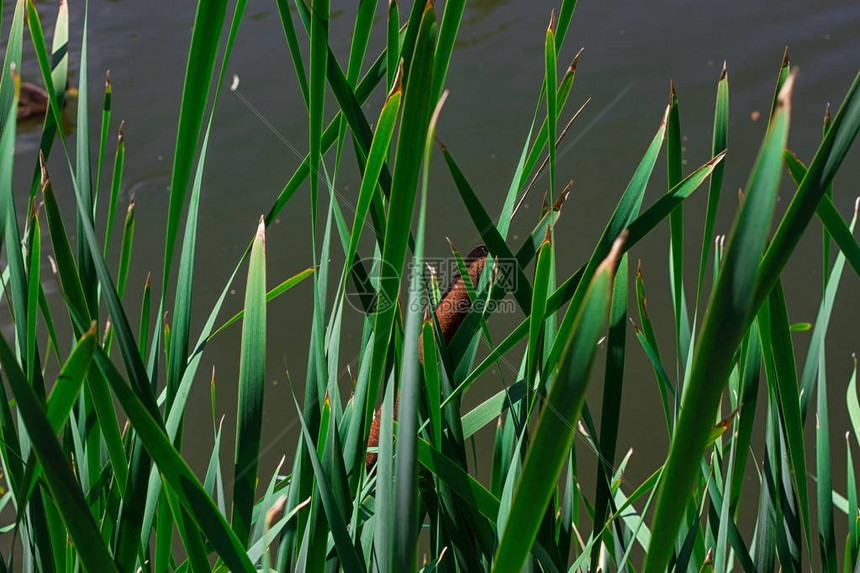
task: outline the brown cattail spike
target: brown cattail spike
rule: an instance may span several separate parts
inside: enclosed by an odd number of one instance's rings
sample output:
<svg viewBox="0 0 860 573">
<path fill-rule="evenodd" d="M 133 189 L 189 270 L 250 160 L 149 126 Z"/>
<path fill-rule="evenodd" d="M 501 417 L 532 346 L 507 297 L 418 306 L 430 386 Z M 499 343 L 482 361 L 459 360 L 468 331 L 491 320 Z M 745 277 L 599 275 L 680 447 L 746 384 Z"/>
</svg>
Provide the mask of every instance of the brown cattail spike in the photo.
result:
<svg viewBox="0 0 860 573">
<path fill-rule="evenodd" d="M 471 303 L 464 280 L 469 279 L 473 285 L 477 285 L 483 272 L 488 254 L 487 248 L 483 245 L 478 245 L 467 256 L 464 261 L 467 267 L 468 276 L 464 277 L 457 275 L 443 296 L 435 310 L 435 314 L 445 345 L 449 344 L 471 308 Z M 380 417 L 375 411 L 370 429 L 368 441 L 368 448 L 377 448 L 379 443 Z M 376 463 L 378 454 L 374 452 L 367 452 L 365 460 L 368 473 Z M 423 334 L 419 339 L 419 361 L 423 366 Z M 395 401 L 395 421 L 397 417 L 397 409 L 399 405 L 399 393 Z M 449 245 L 454 253 L 458 252 L 448 238 Z"/>
</svg>

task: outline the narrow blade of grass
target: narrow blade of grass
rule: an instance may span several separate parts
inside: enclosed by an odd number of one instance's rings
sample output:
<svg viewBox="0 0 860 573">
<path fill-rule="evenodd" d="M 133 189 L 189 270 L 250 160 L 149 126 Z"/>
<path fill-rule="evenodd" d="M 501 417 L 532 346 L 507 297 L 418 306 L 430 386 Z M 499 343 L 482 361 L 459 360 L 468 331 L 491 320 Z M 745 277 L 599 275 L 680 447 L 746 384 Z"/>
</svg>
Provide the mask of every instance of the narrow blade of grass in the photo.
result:
<svg viewBox="0 0 860 573">
<path fill-rule="evenodd" d="M 418 501 L 417 496 L 418 467 L 417 451 L 418 413 L 421 394 L 421 366 L 419 359 L 422 302 L 423 298 L 422 284 L 424 248 L 424 238 L 426 226 L 428 186 L 431 154 L 437 122 L 447 96 L 444 92 L 435 109 L 427 127 L 423 156 L 423 165 L 417 230 L 415 236 L 415 249 L 412 263 L 404 335 L 404 341 L 400 388 L 401 394 L 398 411 L 399 433 L 397 443 L 395 476 L 394 553 L 392 561 L 398 571 L 416 571 L 417 565 L 417 543 L 418 531 L 416 527 Z"/>
<path fill-rule="evenodd" d="M 387 307 L 378 311 L 375 317 L 371 371 L 368 383 L 367 399 L 364 403 L 364 436 L 365 441 L 370 427 L 370 420 L 381 382 L 397 305 L 392 303 L 396 300 L 406 256 L 406 250 L 414 205 L 424 141 L 430 116 L 429 87 L 432 77 L 432 60 L 435 42 L 435 15 L 431 6 L 423 12 L 413 61 L 405 93 L 403 113 L 395 160 L 391 197 L 382 260 L 383 273 L 380 278 L 380 299 L 387 302 Z"/>
<path fill-rule="evenodd" d="M 94 571 L 118 571 L 81 491 L 72 469 L 69 465 L 38 399 L 16 362 L 14 355 L 4 338 L 0 336 L 0 362 L 3 366 L 7 380 L 12 390 L 32 444 L 42 464 L 45 476 L 72 541 L 87 569 Z"/>
<path fill-rule="evenodd" d="M 708 201 L 699 270 L 695 310 L 698 314 L 699 301 L 707 267 L 711 252 L 711 246 L 722 187 L 723 174 L 726 162 L 722 162 L 715 167 L 710 179 Z M 716 157 L 727 149 L 728 133 L 729 90 L 727 70 L 724 64 L 717 87 L 712 144 L 712 156 Z"/>
<path fill-rule="evenodd" d="M 598 474 L 595 494 L 593 539 L 600 540 L 600 532 L 610 508 L 610 481 L 614 467 L 617 441 L 621 420 L 621 401 L 623 393 L 626 335 L 628 326 L 627 313 L 628 258 L 626 254 L 621 257 L 614 281 L 610 311 L 606 361 L 605 365 L 599 441 Z M 591 560 L 592 569 L 596 569 L 599 552 L 593 548 Z M 596 548 L 601 544 L 595 543 Z"/>
<path fill-rule="evenodd" d="M 758 306 L 766 298 L 812 217 L 860 129 L 860 72 L 853 82 L 810 166 L 775 233 L 761 263 L 761 278 L 755 288 L 754 306 Z"/>
<path fill-rule="evenodd" d="M 822 570 L 834 573 L 838 570 L 838 564 L 833 516 L 829 421 L 825 361 L 821 360 L 819 367 L 817 400 L 816 446 L 817 500 L 819 539 Z M 822 358 L 824 354 L 824 340 L 820 342 Z"/>
<path fill-rule="evenodd" d="M 543 410 L 517 486 L 510 512 L 494 561 L 493 572 L 520 571 L 525 563 L 537 534 L 543 516 L 573 439 L 574 431 L 585 397 L 591 366 L 597 350 L 597 342 L 604 330 L 609 312 L 614 273 L 621 250 L 622 238 L 615 243 L 609 255 L 596 270 L 565 346 L 565 350 L 554 385 L 550 388 L 546 406 Z"/>
<path fill-rule="evenodd" d="M 758 274 L 760 257 L 764 249 L 770 220 L 774 207 L 781 169 L 781 156 L 787 136 L 791 83 L 782 94 L 782 105 L 766 135 L 751 175 L 743 205 L 735 223 L 717 284 L 711 298 L 693 359 L 691 375 L 685 390 L 680 414 L 672 442 L 651 528 L 654 533 L 644 567 L 646 573 L 662 571 L 666 568 L 686 506 L 694 491 L 699 461 L 705 449 L 709 430 L 713 423 L 720 397 L 731 369 L 734 352 L 756 310 L 751 294 Z"/>
<path fill-rule="evenodd" d="M 236 441 L 232 526 L 239 540 L 247 546 L 249 537 L 257 478 L 257 472 L 263 414 L 263 392 L 265 384 L 266 321 L 265 286 L 266 282 L 265 253 L 265 226 L 261 218 L 251 255 L 245 298 L 245 318 L 243 322 L 240 363 L 238 413 Z"/>
</svg>

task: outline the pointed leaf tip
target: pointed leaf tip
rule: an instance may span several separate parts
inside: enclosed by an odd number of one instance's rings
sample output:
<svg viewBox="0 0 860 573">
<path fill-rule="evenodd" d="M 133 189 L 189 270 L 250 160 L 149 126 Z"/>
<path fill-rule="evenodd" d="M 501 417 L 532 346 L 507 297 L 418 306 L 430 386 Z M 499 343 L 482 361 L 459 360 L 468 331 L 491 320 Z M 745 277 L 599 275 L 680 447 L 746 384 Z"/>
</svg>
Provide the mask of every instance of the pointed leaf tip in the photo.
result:
<svg viewBox="0 0 860 573">
<path fill-rule="evenodd" d="M 443 107 L 447 99 L 449 94 L 449 90 L 445 89 L 441 95 L 436 105 L 429 124 L 431 132 L 433 129 L 434 131 Z"/>
<path fill-rule="evenodd" d="M 781 66 L 783 68 L 788 67 L 790 63 L 789 50 L 789 46 L 785 46 L 784 54 Z"/>
<path fill-rule="evenodd" d="M 554 9 L 552 9 L 550 17 L 550 19 L 548 27 L 548 32 L 552 33 L 554 36 L 555 32 L 555 14 Z"/>
<path fill-rule="evenodd" d="M 387 97 L 389 99 L 398 92 L 402 92 L 403 87 L 402 84 L 404 63 L 404 59 L 402 57 L 399 62 L 395 77 L 392 86 L 392 88 Z"/>
<path fill-rule="evenodd" d="M 724 61 L 720 76 L 720 80 L 722 80 L 726 78 L 727 74 L 727 63 L 724 59 Z"/>
<path fill-rule="evenodd" d="M 287 499 L 285 495 L 281 495 L 266 513 L 265 522 L 265 527 L 266 531 L 270 531 L 271 526 L 275 519 L 283 510 L 286 504 Z"/>
<path fill-rule="evenodd" d="M 790 110 L 791 98 L 798 73 L 795 68 L 786 79 L 781 88 L 777 98 L 777 109 L 784 109 L 788 111 Z"/>
<path fill-rule="evenodd" d="M 262 246 L 265 247 L 265 216 L 261 214 L 259 221 L 258 227 L 256 232 L 255 239 L 260 241 Z"/>
<path fill-rule="evenodd" d="M 572 179 L 567 185 L 559 196 L 556 200 L 553 206 L 553 210 L 557 212 L 559 211 L 567 199 L 571 191 L 573 183 Z"/>
<path fill-rule="evenodd" d="M 106 71 L 105 82 L 105 87 L 106 91 L 111 89 L 111 73 L 109 67 Z"/>
<path fill-rule="evenodd" d="M 712 168 L 714 167 L 724 159 L 726 155 L 728 150 L 725 149 L 711 159 L 706 165 Z"/>
<path fill-rule="evenodd" d="M 449 246 L 449 247 L 454 254 L 458 254 L 459 252 L 454 245 L 450 238 L 446 236 L 445 238 Z"/>
<path fill-rule="evenodd" d="M 45 188 L 50 182 L 50 178 L 49 178 L 45 162 L 46 162 L 44 154 L 42 150 L 40 150 L 39 153 L 40 171 L 41 175 L 40 184 L 43 193 Z"/>
<path fill-rule="evenodd" d="M 624 251 L 624 247 L 629 233 L 628 229 L 624 229 L 618 236 L 613 243 L 610 252 L 600 265 L 595 273 L 599 273 L 603 268 L 608 266 L 613 274 Z"/>
<path fill-rule="evenodd" d="M 663 129 L 666 126 L 668 119 L 669 112 L 671 108 L 671 104 L 670 104 L 666 106 L 662 120 L 659 128 L 658 131 Z"/>
<path fill-rule="evenodd" d="M 579 62 L 579 58 L 585 50 L 585 48 L 580 48 L 579 50 L 573 58 L 573 60 L 570 64 L 570 71 L 575 72 L 576 70 L 576 66 Z"/>
<path fill-rule="evenodd" d="M 577 53 L 573 59 L 569 67 L 568 72 L 568 73 L 572 73 L 575 72 L 577 67 L 578 61 L 580 57 L 584 50 L 583 46 Z"/>
</svg>

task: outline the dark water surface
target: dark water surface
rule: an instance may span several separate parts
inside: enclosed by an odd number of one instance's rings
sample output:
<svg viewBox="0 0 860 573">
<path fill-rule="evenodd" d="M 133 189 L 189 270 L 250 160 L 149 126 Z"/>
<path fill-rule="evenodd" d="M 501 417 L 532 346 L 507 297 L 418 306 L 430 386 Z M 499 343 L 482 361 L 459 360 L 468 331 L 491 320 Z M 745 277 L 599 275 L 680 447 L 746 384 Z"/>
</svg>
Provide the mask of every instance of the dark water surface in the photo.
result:
<svg viewBox="0 0 860 573">
<path fill-rule="evenodd" d="M 586 260 L 659 123 L 669 98 L 669 79 L 674 80 L 680 103 L 686 174 L 709 159 L 716 85 L 723 62 L 727 61 L 730 87 L 729 147 L 717 232 L 727 234 L 763 132 L 784 47 L 790 46 L 792 65 L 801 71 L 794 98 L 790 147 L 807 163 L 820 140 L 825 104 L 838 105 L 860 66 L 860 6 L 855 2 L 633 2 L 581 1 L 560 54 L 559 75 L 580 47 L 585 47 L 562 124 L 590 96 L 592 101 L 559 148 L 556 191 L 572 178 L 575 184 L 556 230 L 558 276 L 565 279 Z M 239 76 L 238 94 L 222 92 L 207 160 L 201 206 L 194 292 L 194 338 L 255 230 L 259 216 L 268 209 L 308 149 L 307 118 L 274 2 L 251 2 L 227 72 Z M 170 176 L 183 78 L 194 13 L 194 2 L 107 2 L 91 1 L 89 21 L 90 116 L 95 138 L 99 124 L 104 70 L 112 69 L 113 113 L 107 164 L 112 165 L 117 122 L 124 119 L 127 150 L 120 214 L 133 194 L 136 202 L 136 237 L 127 299 L 135 310 L 147 272 L 152 272 L 154 293 L 159 289 Z M 532 118 L 543 73 L 543 43 L 550 12 L 557 2 L 468 1 L 447 82 L 450 93 L 438 131 L 492 215 L 499 213 Z M 269 306 L 268 379 L 261 476 L 270 475 L 283 455 L 290 461 L 299 431 L 284 368 L 299 390 L 304 386 L 312 308 L 309 280 Z M 225 415 L 224 468 L 231 475 L 240 329 L 237 325 L 212 342 L 204 358 L 187 409 L 184 455 L 199 474 L 204 472 L 213 443 L 208 381 L 214 367 L 218 415 Z M 618 460 L 632 446 L 635 450 L 626 476 L 628 493 L 662 462 L 669 444 L 653 373 L 630 328 Z M 844 275 L 827 339 L 834 487 L 845 491 L 845 458 L 842 436 L 849 427 L 844 397 L 852 364 L 851 353 L 859 349 L 860 283 L 849 267 Z M 313 264 L 310 235 L 308 186 L 303 186 L 267 233 L 268 281 L 271 286 Z M 465 253 L 480 240 L 437 153 L 431 170 L 427 246 L 429 256 L 448 256 L 446 235 Z M 664 225 L 631 251 L 631 280 L 639 258 L 644 268 L 651 312 L 667 366 L 674 352 L 668 281 L 668 225 Z M 783 276 L 791 322 L 814 321 L 820 299 L 822 276 L 820 225 L 814 221 Z M 687 202 L 685 245 L 688 301 L 693 295 L 706 203 L 705 185 Z M 834 204 L 848 219 L 860 188 L 860 152 L 855 145 L 836 181 Z M 37 126 L 20 135 L 17 148 L 16 191 L 23 207 L 39 138 Z M 330 42 L 344 66 L 351 38 L 355 3 L 333 3 Z M 357 364 L 360 318 L 349 308 L 342 339 L 340 389 L 345 400 L 352 388 L 344 366 Z M 360 180 L 347 145 L 346 164 L 335 183 L 344 213 L 350 222 Z M 548 176 L 537 183 L 510 232 L 517 245 L 536 222 Z M 57 146 L 51 164 L 58 198 L 71 221 L 73 193 Z M 71 67 L 76 85 L 83 6 L 71 3 Z M 464 402 L 467 409 L 502 386 L 495 371 L 480 379 Z M 647 206 L 666 190 L 665 161 L 661 156 L 645 198 Z M 491 432 L 478 434 L 479 479 L 488 480 Z M 495 341 L 499 342 L 522 317 L 518 314 L 496 316 L 490 324 Z M 372 58 L 384 44 L 383 1 L 369 51 Z M 39 81 L 35 59 L 25 37 L 24 79 Z M 590 404 L 596 416 L 599 410 L 602 352 L 593 379 Z M 223 312 L 225 319 L 241 306 L 244 271 Z M 594 470 L 594 455 L 578 440 L 579 463 L 586 477 Z M 38 3 L 49 39 L 57 4 Z M 794 335 L 800 367 L 808 344 L 809 332 Z M 518 361 L 502 366 L 506 383 L 513 382 Z M 379 96 L 364 109 L 371 122 L 378 116 Z M 784 210 L 794 190 L 785 184 L 779 206 Z M 333 247 L 332 269 L 341 268 L 343 253 Z M 757 484 L 751 483 L 746 502 L 758 503 Z M 13 9 L 7 6 L 3 24 L 4 43 Z M 760 439 L 754 442 L 758 462 L 762 453 Z M 582 484 L 591 497 L 593 480 Z"/>
</svg>

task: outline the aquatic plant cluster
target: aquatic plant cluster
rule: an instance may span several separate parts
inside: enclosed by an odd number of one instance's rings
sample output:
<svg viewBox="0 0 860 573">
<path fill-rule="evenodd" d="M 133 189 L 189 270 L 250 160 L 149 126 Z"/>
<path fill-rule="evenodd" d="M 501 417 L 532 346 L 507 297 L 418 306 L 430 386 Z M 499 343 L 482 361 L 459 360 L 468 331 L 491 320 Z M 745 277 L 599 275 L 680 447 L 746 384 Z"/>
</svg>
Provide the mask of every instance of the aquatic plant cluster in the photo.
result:
<svg viewBox="0 0 860 573">
<path fill-rule="evenodd" d="M 14 335 L 0 336 L 0 452 L 4 483 L 1 569 L 33 571 L 458 571 L 739 570 L 857 570 L 860 533 L 853 455 L 860 423 L 855 371 L 848 388 L 847 492 L 833 491 L 828 418 L 828 390 L 824 341 L 844 267 L 860 275 L 860 251 L 853 228 L 834 207 L 832 182 L 860 128 L 860 74 L 824 124 L 821 145 L 806 163 L 786 149 L 796 75 L 783 59 L 764 136 L 727 237 L 714 236 L 727 150 L 729 79 L 725 68 L 716 80 L 712 155 L 688 171 L 681 160 L 680 111 L 675 91 L 649 143 L 587 261 L 561 260 L 553 238 L 571 187 L 556 179 L 556 147 L 565 134 L 577 64 L 564 47 L 576 1 L 563 0 L 546 29 L 544 74 L 530 128 L 501 205 L 482 204 L 452 151 L 433 142 L 465 0 L 379 7 L 376 1 L 359 1 L 348 62 L 338 61 L 328 43 L 329 0 L 276 0 L 309 121 L 309 152 L 268 210 L 203 325 L 192 322 L 191 308 L 201 188 L 208 145 L 230 56 L 247 2 L 238 0 L 229 19 L 225 0 L 199 1 L 191 35 L 172 171 L 161 284 L 145 284 L 142 302 L 124 298 L 134 233 L 134 205 L 118 220 L 125 152 L 122 129 L 113 134 L 108 78 L 100 129 L 91 129 L 88 92 L 87 27 L 69 50 L 69 5 L 62 1 L 49 49 L 39 16 L 49 5 L 16 1 L 0 82 L 0 238 L 4 252 L 3 290 Z M 268 476 L 259 471 L 265 383 L 267 303 L 303 281 L 313 282 L 308 367 L 289 381 L 304 399 L 288 405 L 302 429 L 285 466 Z M 236 322 L 242 325 L 234 462 L 223 467 L 219 428 L 205 475 L 195 475 L 181 454 L 183 437 L 197 430 L 183 419 L 191 386 L 211 382 L 198 370 L 211 339 Z M 649 479 L 633 485 L 624 476 L 630 456 L 618 442 L 627 352 L 644 352 L 652 364 L 671 446 Z M 476 255 L 452 254 L 454 287 L 426 275 L 425 238 L 430 157 L 443 161 L 484 246 Z M 803 367 L 799 372 L 780 274 L 815 217 L 823 224 L 825 284 Z M 18 212 L 12 187 L 15 143 L 24 25 L 28 27 L 43 82 L 46 113 L 25 211 Z M 633 273 L 629 259 L 638 242 L 667 224 L 677 361 L 661 359 L 641 272 Z M 311 195 L 312 257 L 307 269 L 276 285 L 267 279 L 265 234 L 297 192 Z M 694 284 L 684 283 L 682 227 L 686 199 L 696 192 L 709 194 Z M 361 317 L 361 354 L 348 398 L 337 391 L 343 313 Z M 352 222 L 345 218 L 333 189 L 345 153 L 354 153 L 362 173 Z M 468 411 L 460 406 L 467 391 L 503 360 L 518 366 L 501 391 Z M 533 184 L 547 194 L 539 219 L 523 242 L 508 236 L 518 205 Z M 61 119 L 71 53 L 80 54 L 76 129 L 73 136 Z M 483 429 L 494 433 L 492 467 L 478 479 L 470 445 Z M 500 301 L 513 301 L 522 319 L 502 337 L 488 329 Z M 643 195 L 665 145 L 669 187 L 646 205 Z M 69 168 L 68 193 L 56 194 L 45 161 L 51 153 Z M 244 282 L 244 310 L 225 322 L 221 307 L 236 282 Z M 787 210 L 773 222 L 778 185 L 786 172 L 796 186 Z M 576 447 L 599 460 L 596 481 L 578 478 Z M 49 260 L 62 304 L 48 304 L 42 263 Z M 380 54 L 367 54 L 372 27 L 383 27 L 388 42 Z M 740 505 L 758 507 L 755 524 L 738 524 Z M 588 384 L 602 385 L 602 404 L 587 403 Z M 63 216 L 57 197 L 75 202 L 75 221 Z M 121 232 L 120 261 L 109 260 L 111 238 Z M 119 141 L 111 170 L 105 142 L 116 135 Z M 816 442 L 811 452 L 803 439 L 814 418 Z M 754 433 L 763 435 L 764 451 L 750 451 Z M 601 381 L 590 372 L 597 358 L 605 362 Z M 385 95 L 377 109 L 363 106 L 373 94 Z M 101 190 L 110 196 L 106 212 L 95 199 Z"/>
</svg>

